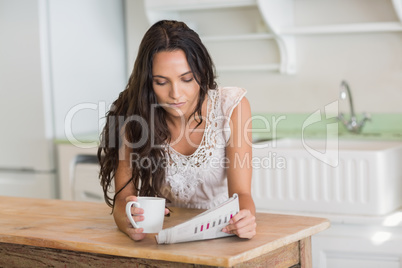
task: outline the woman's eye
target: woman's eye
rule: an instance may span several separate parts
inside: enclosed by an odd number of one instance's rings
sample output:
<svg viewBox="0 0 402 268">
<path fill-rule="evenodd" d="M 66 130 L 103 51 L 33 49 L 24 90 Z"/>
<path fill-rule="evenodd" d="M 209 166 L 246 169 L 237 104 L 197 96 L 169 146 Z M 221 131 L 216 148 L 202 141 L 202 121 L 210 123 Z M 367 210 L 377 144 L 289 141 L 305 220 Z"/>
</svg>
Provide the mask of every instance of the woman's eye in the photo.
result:
<svg viewBox="0 0 402 268">
<path fill-rule="evenodd" d="M 156 80 L 154 81 L 157 85 L 162 86 L 166 84 L 166 81 L 160 81 Z"/>
<path fill-rule="evenodd" d="M 184 79 L 182 80 L 187 83 L 188 83 L 192 81 L 193 81 L 193 76 L 192 78 Z"/>
</svg>

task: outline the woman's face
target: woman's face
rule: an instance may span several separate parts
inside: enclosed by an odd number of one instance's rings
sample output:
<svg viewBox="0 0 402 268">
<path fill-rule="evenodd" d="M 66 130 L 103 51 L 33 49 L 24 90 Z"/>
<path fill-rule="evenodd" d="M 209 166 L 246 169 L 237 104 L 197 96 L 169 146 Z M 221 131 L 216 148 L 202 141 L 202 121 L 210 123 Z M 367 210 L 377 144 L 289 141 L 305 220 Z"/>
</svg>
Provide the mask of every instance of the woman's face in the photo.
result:
<svg viewBox="0 0 402 268">
<path fill-rule="evenodd" d="M 177 50 L 173 51 L 165 51 L 159 52 L 154 55 L 152 72 L 153 80 L 153 88 L 157 98 L 158 104 L 162 106 L 171 117 L 177 117 L 185 116 L 186 119 L 190 114 L 194 112 L 199 96 L 200 86 L 196 81 L 187 61 L 185 53 L 181 50 Z"/>
</svg>

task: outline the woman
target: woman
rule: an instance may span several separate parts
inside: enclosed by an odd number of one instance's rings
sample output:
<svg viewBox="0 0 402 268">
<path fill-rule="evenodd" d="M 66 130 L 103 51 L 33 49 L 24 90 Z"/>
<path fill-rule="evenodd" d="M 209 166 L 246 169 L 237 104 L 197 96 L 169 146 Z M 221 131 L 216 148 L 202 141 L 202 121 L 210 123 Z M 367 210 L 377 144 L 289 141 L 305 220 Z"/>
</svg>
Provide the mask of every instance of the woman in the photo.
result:
<svg viewBox="0 0 402 268">
<path fill-rule="evenodd" d="M 251 195 L 251 115 L 249 103 L 245 97 L 245 90 L 238 88 L 217 88 L 213 62 L 197 34 L 182 22 L 164 20 L 156 23 L 146 32 L 141 43 L 135 65 L 127 86 L 114 103 L 107 115 L 107 122 L 102 135 L 98 156 L 101 165 L 100 176 L 106 202 L 113 208 L 113 215 L 118 228 L 134 240 L 142 240 L 145 236 L 142 228 L 134 229 L 129 222 L 125 213 L 125 206 L 128 201 L 136 201 L 136 196 L 162 196 L 174 206 L 208 209 L 226 200 L 236 192 L 239 197 L 240 211 L 222 231 L 234 234 L 242 238 L 251 238 L 256 234 L 255 207 Z M 143 221 L 143 210 L 136 207 L 133 211 L 135 221 Z M 112 199 L 107 195 L 113 180 L 116 191 Z"/>
</svg>

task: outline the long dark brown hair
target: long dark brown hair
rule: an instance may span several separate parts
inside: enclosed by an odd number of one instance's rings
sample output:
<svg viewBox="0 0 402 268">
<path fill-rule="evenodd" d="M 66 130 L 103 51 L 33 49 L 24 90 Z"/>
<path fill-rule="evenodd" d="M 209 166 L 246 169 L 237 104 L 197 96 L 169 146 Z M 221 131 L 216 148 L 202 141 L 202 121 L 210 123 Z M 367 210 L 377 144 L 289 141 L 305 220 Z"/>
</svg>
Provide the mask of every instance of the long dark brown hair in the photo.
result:
<svg viewBox="0 0 402 268">
<path fill-rule="evenodd" d="M 151 26 L 142 39 L 132 73 L 125 90 L 121 92 L 109 111 L 106 115 L 106 124 L 101 135 L 101 143 L 97 154 L 100 164 L 100 178 L 106 203 L 113 209 L 116 197 L 126 186 L 132 183 L 136 190 L 136 195 L 145 196 L 159 196 L 161 184 L 165 177 L 166 154 L 162 145 L 170 142 L 171 137 L 166 120 L 166 113 L 164 109 L 157 106 L 157 101 L 152 84 L 152 65 L 154 55 L 159 52 L 181 50 L 185 53 L 188 63 L 200 88 L 198 101 L 195 110 L 191 115 L 198 119 L 198 125 L 202 123 L 201 109 L 208 90 L 216 88 L 214 64 L 206 48 L 201 41 L 197 33 L 190 29 L 185 23 L 171 20 L 162 20 Z M 147 159 L 148 163 L 144 165 L 131 165 L 132 171 L 130 180 L 120 189 L 115 189 L 115 193 L 112 199 L 108 194 L 115 176 L 119 160 L 119 149 L 125 144 L 129 144 L 130 152 L 136 154 L 136 159 Z"/>
</svg>

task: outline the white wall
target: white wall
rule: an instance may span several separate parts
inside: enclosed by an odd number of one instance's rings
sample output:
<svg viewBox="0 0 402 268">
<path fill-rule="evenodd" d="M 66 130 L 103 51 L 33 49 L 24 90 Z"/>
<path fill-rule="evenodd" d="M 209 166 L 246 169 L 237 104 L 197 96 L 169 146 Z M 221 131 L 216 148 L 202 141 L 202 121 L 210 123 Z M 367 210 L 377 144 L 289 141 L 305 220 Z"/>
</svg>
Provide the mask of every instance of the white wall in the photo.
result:
<svg viewBox="0 0 402 268">
<path fill-rule="evenodd" d="M 252 73 L 246 74 L 228 73 L 221 76 L 221 85 L 238 85 L 249 89 L 248 97 L 254 112 L 298 112 L 307 113 L 312 112 L 323 106 L 336 100 L 339 94 L 339 86 L 342 79 L 347 79 L 352 89 L 356 112 L 385 113 L 402 113 L 402 33 L 381 33 L 377 34 L 336 35 L 296 37 L 297 46 L 298 72 L 294 75 L 283 75 L 275 73 Z"/>
<path fill-rule="evenodd" d="M 356 112 L 383 113 L 402 113 L 402 32 L 392 32 L 388 33 L 372 33 L 317 35 L 296 35 L 297 71 L 296 75 L 284 75 L 267 71 L 251 72 L 229 72 L 221 73 L 219 77 L 219 84 L 223 86 L 240 86 L 249 90 L 248 97 L 251 103 L 253 112 L 309 113 L 317 110 L 338 99 L 339 93 L 339 86 L 342 79 L 346 79 L 350 84 L 354 99 Z M 294 11 L 295 23 L 299 25 L 308 25 L 314 23 L 339 23 L 381 21 L 396 21 L 397 17 L 389 1 L 376 0 L 330 1 L 304 0 L 306 1 L 295 1 Z M 126 0 L 127 32 L 129 63 L 127 67 L 131 70 L 140 40 L 149 25 L 143 10 L 142 0 Z M 248 53 L 251 51 L 244 50 L 237 53 Z M 217 21 L 212 25 L 218 25 Z"/>
<path fill-rule="evenodd" d="M 150 26 L 144 11 L 144 7 L 143 0 L 125 0 L 125 14 L 127 50 L 127 71 L 128 75 L 130 75 L 134 66 L 134 62 L 136 58 L 138 52 L 138 48 L 142 38 L 145 33 Z"/>
</svg>

